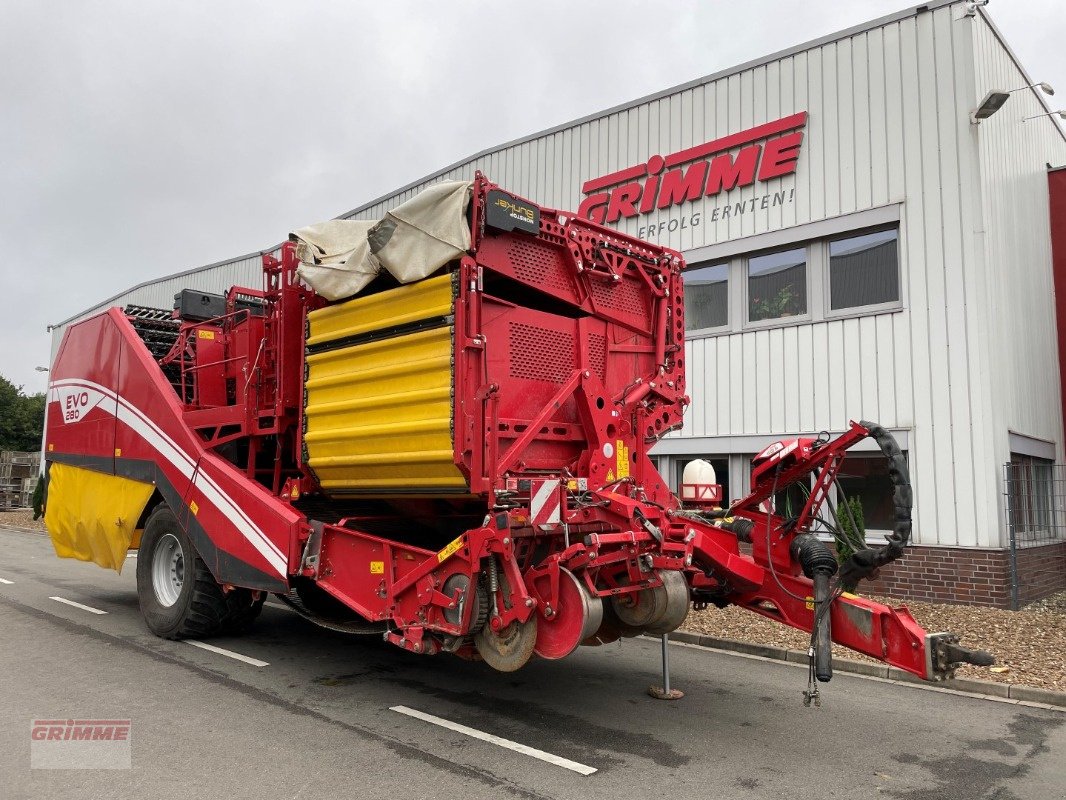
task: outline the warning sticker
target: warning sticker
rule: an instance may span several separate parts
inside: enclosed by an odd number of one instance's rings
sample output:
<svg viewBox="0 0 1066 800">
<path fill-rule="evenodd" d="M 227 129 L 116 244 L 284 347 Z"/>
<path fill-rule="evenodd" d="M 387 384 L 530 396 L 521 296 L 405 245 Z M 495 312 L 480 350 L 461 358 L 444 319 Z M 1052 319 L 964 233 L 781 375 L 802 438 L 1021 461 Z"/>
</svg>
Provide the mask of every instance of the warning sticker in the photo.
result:
<svg viewBox="0 0 1066 800">
<path fill-rule="evenodd" d="M 630 450 L 623 440 L 616 440 L 616 460 L 617 478 L 621 479 L 629 477 L 630 473 L 629 466 Z"/>
<path fill-rule="evenodd" d="M 370 561 L 370 574 L 384 574 L 384 561 Z"/>
<path fill-rule="evenodd" d="M 439 563 L 444 561 L 460 549 L 463 545 L 462 537 L 459 537 L 447 545 L 440 551 L 438 553 L 438 561 Z"/>
</svg>

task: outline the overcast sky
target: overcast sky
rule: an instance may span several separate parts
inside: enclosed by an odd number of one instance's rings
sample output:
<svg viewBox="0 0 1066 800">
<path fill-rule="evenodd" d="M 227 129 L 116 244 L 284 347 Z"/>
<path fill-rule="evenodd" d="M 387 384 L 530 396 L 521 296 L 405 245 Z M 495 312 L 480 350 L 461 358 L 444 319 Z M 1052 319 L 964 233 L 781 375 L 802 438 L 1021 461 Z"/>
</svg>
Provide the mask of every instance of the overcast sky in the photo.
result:
<svg viewBox="0 0 1066 800">
<path fill-rule="evenodd" d="M 410 2 L 152 2 L 0 0 L 0 239 L 4 284 L 0 292 L 0 374 L 31 391 L 43 390 L 47 380 L 33 367 L 48 364 L 50 337 L 45 328 L 139 282 L 273 245 L 295 227 L 327 219 L 485 148 L 699 77 L 904 8 L 899 0 L 746 0 L 742 2 Z M 1035 80 L 1047 80 L 1061 89 L 1055 107 L 1066 107 L 1066 20 L 1060 0 L 994 0 L 988 9 Z"/>
</svg>

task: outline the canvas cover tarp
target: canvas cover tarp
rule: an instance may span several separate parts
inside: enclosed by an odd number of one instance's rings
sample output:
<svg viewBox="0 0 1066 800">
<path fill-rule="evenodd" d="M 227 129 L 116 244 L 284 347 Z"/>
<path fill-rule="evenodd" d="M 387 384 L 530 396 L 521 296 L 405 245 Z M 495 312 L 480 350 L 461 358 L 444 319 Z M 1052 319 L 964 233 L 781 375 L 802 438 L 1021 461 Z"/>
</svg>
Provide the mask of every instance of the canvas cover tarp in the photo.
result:
<svg viewBox="0 0 1066 800">
<path fill-rule="evenodd" d="M 297 242 L 297 255 L 301 263 L 297 274 L 307 285 L 329 300 L 337 300 L 357 294 L 384 268 L 401 283 L 410 283 L 427 277 L 470 248 L 471 236 L 466 211 L 472 192 L 472 182 L 450 181 L 435 184 L 389 212 L 379 222 L 333 220 L 309 226 L 293 232 L 290 237 Z"/>
</svg>

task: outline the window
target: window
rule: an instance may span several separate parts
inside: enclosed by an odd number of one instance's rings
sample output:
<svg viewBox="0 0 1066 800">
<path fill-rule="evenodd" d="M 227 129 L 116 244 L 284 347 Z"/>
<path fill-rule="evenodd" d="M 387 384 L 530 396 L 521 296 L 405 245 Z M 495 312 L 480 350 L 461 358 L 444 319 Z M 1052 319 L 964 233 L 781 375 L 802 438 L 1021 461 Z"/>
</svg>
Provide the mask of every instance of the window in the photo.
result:
<svg viewBox="0 0 1066 800">
<path fill-rule="evenodd" d="M 684 274 L 686 329 L 693 330 L 720 327 L 728 325 L 728 278 L 729 264 L 725 263 L 687 270 Z"/>
<path fill-rule="evenodd" d="M 807 314 L 807 249 L 803 247 L 751 257 L 748 262 L 748 291 L 749 321 L 771 320 Z"/>
<path fill-rule="evenodd" d="M 835 310 L 899 302 L 899 297 L 898 231 L 893 229 L 867 233 L 831 241 L 829 247 L 830 309 Z"/>
<path fill-rule="evenodd" d="M 720 505 L 725 508 L 733 498 L 730 494 L 729 469 L 729 462 L 727 457 L 696 456 L 684 456 L 677 464 L 677 480 L 678 494 L 680 495 L 683 482 L 684 469 L 690 462 L 698 458 L 702 458 L 708 461 L 715 471 L 715 479 L 722 488 L 722 498 Z"/>
<path fill-rule="evenodd" d="M 836 482 L 828 491 L 827 497 L 840 516 L 847 514 L 841 507 L 845 500 L 859 499 L 862 509 L 863 524 L 867 537 L 880 538 L 882 532 L 892 531 L 895 525 L 894 486 L 888 474 L 889 463 L 881 454 L 847 453 Z M 814 482 L 813 474 L 809 479 L 792 484 L 778 491 L 774 497 L 774 509 L 777 514 L 787 518 L 796 517 L 803 509 L 811 493 Z M 817 520 L 812 525 L 812 531 L 828 536 L 830 531 Z M 833 514 L 827 505 L 820 510 L 820 518 L 832 522 Z"/>
<path fill-rule="evenodd" d="M 799 516 L 805 507 L 811 493 L 810 480 L 794 483 L 779 491 L 774 495 L 773 506 L 775 513 L 786 519 L 793 519 Z"/>
<path fill-rule="evenodd" d="M 869 225 L 835 226 L 826 235 L 785 244 L 788 230 L 755 235 L 747 253 L 716 256 L 717 245 L 706 251 L 705 260 L 684 272 L 686 303 L 686 329 L 691 337 L 712 337 L 746 330 L 795 325 L 839 319 L 844 317 L 902 312 L 904 297 L 900 245 L 901 235 L 899 223 L 871 220 Z M 728 243 L 725 253 L 737 243 Z"/>
<path fill-rule="evenodd" d="M 1010 462 L 1007 467 L 1007 481 L 1009 509 L 1009 520 L 1020 543 L 1055 538 L 1061 533 L 1055 524 L 1052 500 L 1055 480 L 1053 462 L 1037 457 L 1012 453 Z"/>
<path fill-rule="evenodd" d="M 801 514 L 810 498 L 814 484 L 815 477 L 811 475 L 779 490 L 773 496 L 773 512 L 785 519 L 795 519 Z M 818 534 L 827 535 L 827 530 L 818 518 L 811 522 L 811 530 Z M 831 488 L 829 498 L 833 500 L 834 494 Z M 826 516 L 824 507 L 821 516 Z"/>
<path fill-rule="evenodd" d="M 838 490 L 834 503 L 839 508 L 844 499 L 860 498 L 864 526 L 867 531 L 892 531 L 895 525 L 894 486 L 888 474 L 889 462 L 881 454 L 869 455 L 857 453 L 847 453 L 837 480 Z"/>
</svg>

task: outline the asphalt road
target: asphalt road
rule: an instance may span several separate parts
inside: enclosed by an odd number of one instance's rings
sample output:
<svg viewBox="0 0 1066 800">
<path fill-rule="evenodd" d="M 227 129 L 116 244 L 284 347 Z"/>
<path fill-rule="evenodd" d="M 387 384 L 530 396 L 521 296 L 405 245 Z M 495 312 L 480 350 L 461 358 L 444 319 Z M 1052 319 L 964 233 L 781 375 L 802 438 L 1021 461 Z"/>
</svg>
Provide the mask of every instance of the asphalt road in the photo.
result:
<svg viewBox="0 0 1066 800">
<path fill-rule="evenodd" d="M 184 643 L 158 639 L 145 630 L 137 606 L 133 560 L 121 576 L 89 564 L 56 559 L 45 536 L 0 529 L 0 799 L 35 798 L 545 798 L 895 798 L 906 800 L 1037 800 L 1066 797 L 1066 713 L 977 699 L 840 674 L 824 690 L 822 709 L 801 705 L 806 676 L 804 668 L 677 645 L 671 648 L 673 684 L 687 693 L 677 702 L 654 701 L 644 690 L 659 679 L 659 648 L 655 641 L 635 640 L 600 648 L 584 648 L 561 662 L 534 661 L 518 673 L 504 674 L 448 656 L 418 657 L 368 638 L 347 637 L 319 630 L 288 610 L 268 605 L 254 630 L 244 637 L 210 640 L 213 645 L 267 664 L 258 666 Z M 30 768 L 30 720 L 45 718 L 131 719 L 132 770 L 43 770 Z M 588 775 L 392 710 L 396 705 L 506 739 L 596 770 Z M 55 596 L 108 613 L 99 615 L 58 601 Z"/>
</svg>

